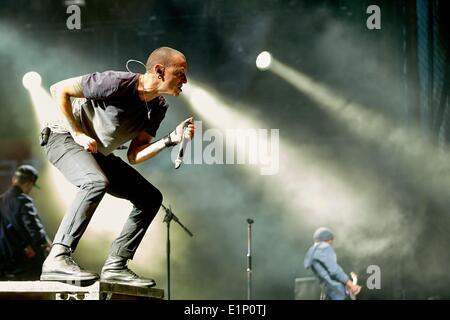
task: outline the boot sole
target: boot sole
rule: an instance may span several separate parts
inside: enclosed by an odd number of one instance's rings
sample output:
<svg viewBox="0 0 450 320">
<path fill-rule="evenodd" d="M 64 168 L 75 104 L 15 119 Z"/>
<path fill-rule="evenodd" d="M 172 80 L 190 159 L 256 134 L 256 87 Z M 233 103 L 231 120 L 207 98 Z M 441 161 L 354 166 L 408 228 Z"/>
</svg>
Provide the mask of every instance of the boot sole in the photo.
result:
<svg viewBox="0 0 450 320">
<path fill-rule="evenodd" d="M 65 282 L 69 283 L 76 282 L 95 281 L 99 279 L 99 277 L 91 276 L 78 277 L 74 277 L 69 275 L 61 274 L 43 274 L 39 277 L 41 281 L 54 281 Z"/>
<path fill-rule="evenodd" d="M 100 281 L 106 283 L 113 284 L 117 284 L 131 286 L 137 287 L 148 288 L 156 286 L 156 282 L 152 282 L 148 284 L 143 284 L 135 283 L 131 281 L 124 281 L 116 280 L 104 279 L 100 278 Z"/>
</svg>

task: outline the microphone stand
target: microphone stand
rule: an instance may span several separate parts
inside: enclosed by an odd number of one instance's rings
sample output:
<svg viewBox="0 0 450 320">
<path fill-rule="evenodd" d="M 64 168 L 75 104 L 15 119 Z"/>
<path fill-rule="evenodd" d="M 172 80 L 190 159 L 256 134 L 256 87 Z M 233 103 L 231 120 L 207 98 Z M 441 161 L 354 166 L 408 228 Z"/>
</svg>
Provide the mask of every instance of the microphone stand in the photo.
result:
<svg viewBox="0 0 450 320">
<path fill-rule="evenodd" d="M 252 298 L 252 273 L 251 252 L 251 225 L 254 221 L 248 217 L 247 221 L 248 225 L 248 230 L 247 257 L 247 300 L 251 300 Z"/>
<path fill-rule="evenodd" d="M 192 238 L 193 234 L 180 222 L 178 218 L 172 211 L 169 205 L 169 208 L 165 207 L 162 203 L 162 206 L 166 213 L 163 222 L 167 222 L 167 242 L 166 246 L 167 256 L 167 292 L 168 292 L 167 296 L 167 300 L 171 300 L 170 281 L 170 222 L 173 220 L 179 224 Z"/>
</svg>

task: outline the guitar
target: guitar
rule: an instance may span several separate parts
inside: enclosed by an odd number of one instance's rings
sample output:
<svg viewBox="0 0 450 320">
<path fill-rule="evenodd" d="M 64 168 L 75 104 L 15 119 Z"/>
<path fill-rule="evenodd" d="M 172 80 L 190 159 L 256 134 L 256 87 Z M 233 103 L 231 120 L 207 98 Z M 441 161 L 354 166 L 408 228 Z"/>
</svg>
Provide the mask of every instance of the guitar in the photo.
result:
<svg viewBox="0 0 450 320">
<path fill-rule="evenodd" d="M 352 272 L 350 272 L 350 275 L 352 279 L 353 284 L 356 285 L 357 285 L 358 278 L 356 273 Z M 354 294 L 350 292 L 349 293 L 350 299 L 352 300 L 356 300 L 356 294 Z"/>
</svg>

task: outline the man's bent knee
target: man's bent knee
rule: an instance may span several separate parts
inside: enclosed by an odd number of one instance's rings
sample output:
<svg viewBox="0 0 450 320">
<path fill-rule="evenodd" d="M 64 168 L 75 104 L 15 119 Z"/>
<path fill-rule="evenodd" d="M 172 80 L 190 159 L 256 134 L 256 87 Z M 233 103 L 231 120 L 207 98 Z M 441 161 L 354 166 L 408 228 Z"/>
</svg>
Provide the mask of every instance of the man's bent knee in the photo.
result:
<svg viewBox="0 0 450 320">
<path fill-rule="evenodd" d="M 81 186 L 82 189 L 91 190 L 99 190 L 106 191 L 109 185 L 109 182 L 107 178 L 103 178 L 98 177 L 100 178 L 93 179 L 86 182 Z"/>
<path fill-rule="evenodd" d="M 144 197 L 144 195 L 132 202 L 136 207 L 144 211 L 155 212 L 157 212 L 161 206 L 163 200 L 163 196 L 162 193 L 157 189 L 155 188 L 151 190 L 146 192 Z"/>
</svg>

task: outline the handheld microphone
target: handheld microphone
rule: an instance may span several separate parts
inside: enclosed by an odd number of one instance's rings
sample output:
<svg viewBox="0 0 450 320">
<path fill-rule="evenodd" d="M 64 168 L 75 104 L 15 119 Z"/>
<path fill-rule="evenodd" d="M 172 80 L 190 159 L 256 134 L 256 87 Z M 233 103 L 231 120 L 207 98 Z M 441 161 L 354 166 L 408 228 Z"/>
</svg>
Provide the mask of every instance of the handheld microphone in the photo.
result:
<svg viewBox="0 0 450 320">
<path fill-rule="evenodd" d="M 182 139 L 180 143 L 180 147 L 178 153 L 177 158 L 175 161 L 175 169 L 178 169 L 183 161 L 184 152 L 187 146 L 187 144 L 190 140 L 190 138 L 186 137 L 188 128 L 187 127 L 190 122 L 186 122 L 183 128 L 184 128 L 182 136 Z"/>
</svg>

